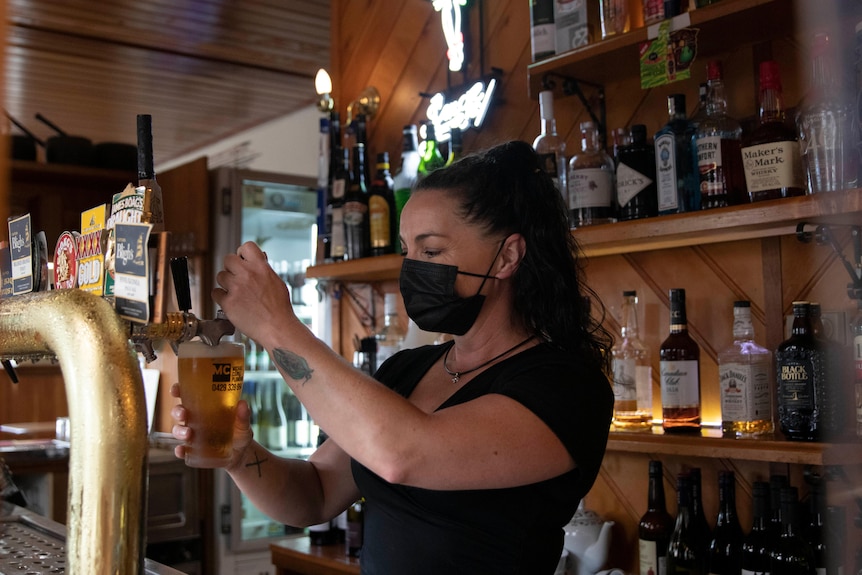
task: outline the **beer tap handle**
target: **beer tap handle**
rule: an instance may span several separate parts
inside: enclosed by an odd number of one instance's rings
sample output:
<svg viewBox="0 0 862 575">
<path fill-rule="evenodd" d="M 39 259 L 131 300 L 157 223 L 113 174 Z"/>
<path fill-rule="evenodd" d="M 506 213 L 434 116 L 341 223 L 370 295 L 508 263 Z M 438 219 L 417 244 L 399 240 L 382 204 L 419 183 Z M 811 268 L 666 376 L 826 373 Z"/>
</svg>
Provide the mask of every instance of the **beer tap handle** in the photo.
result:
<svg viewBox="0 0 862 575">
<path fill-rule="evenodd" d="M 235 327 L 225 316 L 223 311 L 219 310 L 215 319 L 202 321 L 198 323 L 198 335 L 202 341 L 209 345 L 214 346 L 218 344 L 223 336 L 235 333 Z"/>
<path fill-rule="evenodd" d="M 187 256 L 172 258 L 170 264 L 179 309 L 184 312 L 188 312 L 191 308 L 191 299 L 189 278 Z"/>
</svg>

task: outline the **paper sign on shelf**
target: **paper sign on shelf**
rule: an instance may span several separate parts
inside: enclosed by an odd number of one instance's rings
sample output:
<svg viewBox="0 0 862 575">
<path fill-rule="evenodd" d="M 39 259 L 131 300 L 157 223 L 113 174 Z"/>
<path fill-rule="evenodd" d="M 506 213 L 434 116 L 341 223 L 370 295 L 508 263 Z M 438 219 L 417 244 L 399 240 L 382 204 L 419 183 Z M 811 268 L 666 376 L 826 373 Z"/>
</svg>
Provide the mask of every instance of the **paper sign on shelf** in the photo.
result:
<svg viewBox="0 0 862 575">
<path fill-rule="evenodd" d="M 680 16 L 667 20 L 655 25 L 657 31 L 655 39 L 640 44 L 639 50 L 641 85 L 643 89 L 651 88 L 690 78 L 691 74 L 691 66 L 695 59 L 697 52 L 697 37 L 699 30 L 695 28 L 674 29 L 674 24 Z"/>
</svg>

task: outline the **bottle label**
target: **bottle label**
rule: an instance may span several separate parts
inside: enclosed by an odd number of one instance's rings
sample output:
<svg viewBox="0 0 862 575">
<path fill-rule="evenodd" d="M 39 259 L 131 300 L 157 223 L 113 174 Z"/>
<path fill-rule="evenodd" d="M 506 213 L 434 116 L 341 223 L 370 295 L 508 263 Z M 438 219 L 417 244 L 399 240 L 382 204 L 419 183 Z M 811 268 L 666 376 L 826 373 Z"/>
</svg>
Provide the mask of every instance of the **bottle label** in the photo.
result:
<svg viewBox="0 0 862 575">
<path fill-rule="evenodd" d="M 620 163 L 617 168 L 616 175 L 617 199 L 619 206 L 625 206 L 640 192 L 652 184 L 653 180 L 624 163 Z"/>
<path fill-rule="evenodd" d="M 722 169 L 721 137 L 715 136 L 699 138 L 696 141 L 698 169 L 699 171 L 700 191 L 702 195 L 716 195 L 724 193 L 724 185 L 720 173 Z"/>
<path fill-rule="evenodd" d="M 657 541 L 650 541 L 639 539 L 638 549 L 639 553 L 639 575 L 667 575 L 665 564 L 664 551 L 661 557 L 659 554 Z"/>
<path fill-rule="evenodd" d="M 673 133 L 666 133 L 658 136 L 655 140 L 658 204 L 659 212 L 678 211 L 680 207 L 679 203 L 678 184 L 676 160 L 676 143 Z"/>
<path fill-rule="evenodd" d="M 611 172 L 600 168 L 572 169 L 569 174 L 569 191 L 570 209 L 594 208 L 599 207 L 610 207 L 612 203 L 613 185 L 613 180 Z"/>
<path fill-rule="evenodd" d="M 699 406 L 700 400 L 699 385 L 698 360 L 686 360 L 682 361 L 660 361 L 662 408 L 674 408 Z"/>
<path fill-rule="evenodd" d="M 770 419 L 771 415 L 771 404 L 769 388 L 768 365 L 764 362 L 749 363 L 727 363 L 719 366 L 719 376 L 721 403 L 721 415 L 723 421 L 748 422 Z"/>
<path fill-rule="evenodd" d="M 786 410 L 796 411 L 803 409 L 813 409 L 815 405 L 813 390 L 814 384 L 815 367 L 812 361 L 794 358 L 779 361 L 777 379 L 779 387 L 778 399 L 781 406 Z"/>
<path fill-rule="evenodd" d="M 635 358 L 626 358 L 622 359 L 613 359 L 613 388 L 615 401 L 635 401 L 637 398 L 637 388 L 636 384 L 637 370 Z"/>
<path fill-rule="evenodd" d="M 344 224 L 344 211 L 342 205 L 332 207 L 331 247 L 330 252 L 331 257 L 335 259 L 342 259 L 345 253 L 346 247 Z"/>
<path fill-rule="evenodd" d="M 549 24 L 536 24 L 531 27 L 531 41 L 533 61 L 551 55 L 555 54 L 555 27 L 553 21 Z"/>
<path fill-rule="evenodd" d="M 384 197 L 377 195 L 372 195 L 369 199 L 369 221 L 371 248 L 387 248 L 391 245 L 390 220 L 390 208 L 389 204 Z"/>
<path fill-rule="evenodd" d="M 368 206 L 367 206 L 361 202 L 350 201 L 345 203 L 343 213 L 344 224 L 348 226 L 357 226 L 362 224 L 366 217 L 368 212 Z"/>
<path fill-rule="evenodd" d="M 769 190 L 785 188 L 802 187 L 799 177 L 799 147 L 797 142 L 791 141 L 779 141 L 742 148 L 741 152 L 746 182 L 749 193 L 755 193 Z"/>
<path fill-rule="evenodd" d="M 343 198 L 345 194 L 346 186 L 346 180 L 342 179 L 334 179 L 332 185 L 332 198 Z"/>
</svg>

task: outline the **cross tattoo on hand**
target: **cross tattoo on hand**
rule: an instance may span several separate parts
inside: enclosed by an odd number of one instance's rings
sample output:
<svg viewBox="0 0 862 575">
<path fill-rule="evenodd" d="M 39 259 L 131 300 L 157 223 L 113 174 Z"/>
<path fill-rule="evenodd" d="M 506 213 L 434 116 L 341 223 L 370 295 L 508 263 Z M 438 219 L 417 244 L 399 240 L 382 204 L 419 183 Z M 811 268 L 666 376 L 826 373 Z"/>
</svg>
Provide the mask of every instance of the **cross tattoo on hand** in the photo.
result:
<svg viewBox="0 0 862 575">
<path fill-rule="evenodd" d="M 245 467 L 250 467 L 255 466 L 257 467 L 258 477 L 262 477 L 261 470 L 261 464 L 269 460 L 268 458 L 260 459 L 259 458 L 257 453 L 255 449 L 254 454 L 255 460 L 252 462 L 245 465 Z"/>
</svg>

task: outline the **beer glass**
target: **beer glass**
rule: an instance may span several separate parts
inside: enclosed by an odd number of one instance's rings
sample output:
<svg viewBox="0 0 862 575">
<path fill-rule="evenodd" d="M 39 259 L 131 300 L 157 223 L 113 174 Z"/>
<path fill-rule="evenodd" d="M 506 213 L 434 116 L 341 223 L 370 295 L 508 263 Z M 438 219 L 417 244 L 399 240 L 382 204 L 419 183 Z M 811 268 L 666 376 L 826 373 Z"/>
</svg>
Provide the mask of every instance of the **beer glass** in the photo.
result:
<svg viewBox="0 0 862 575">
<path fill-rule="evenodd" d="M 212 346 L 200 341 L 181 342 L 178 349 L 178 375 L 181 400 L 188 413 L 187 425 L 192 431 L 192 440 L 186 444 L 185 463 L 192 467 L 223 467 L 229 462 L 231 454 L 235 413 L 242 389 L 244 370 L 244 347 L 241 343 L 225 342 Z"/>
</svg>

